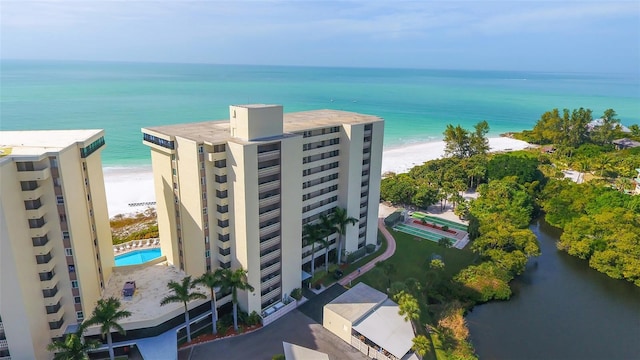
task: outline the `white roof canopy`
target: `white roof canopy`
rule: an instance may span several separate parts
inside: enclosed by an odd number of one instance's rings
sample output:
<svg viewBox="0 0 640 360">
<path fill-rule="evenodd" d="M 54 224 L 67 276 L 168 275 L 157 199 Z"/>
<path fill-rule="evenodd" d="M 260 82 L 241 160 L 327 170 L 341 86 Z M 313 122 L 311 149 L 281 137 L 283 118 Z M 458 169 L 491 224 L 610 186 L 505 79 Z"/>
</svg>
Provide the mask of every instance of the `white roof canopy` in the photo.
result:
<svg viewBox="0 0 640 360">
<path fill-rule="evenodd" d="M 398 358 L 402 358 L 411 348 L 414 335 L 412 325 L 403 318 L 399 313 L 399 306 L 391 300 L 387 299 L 374 311 L 357 324 L 353 326 L 353 329 Z"/>
</svg>

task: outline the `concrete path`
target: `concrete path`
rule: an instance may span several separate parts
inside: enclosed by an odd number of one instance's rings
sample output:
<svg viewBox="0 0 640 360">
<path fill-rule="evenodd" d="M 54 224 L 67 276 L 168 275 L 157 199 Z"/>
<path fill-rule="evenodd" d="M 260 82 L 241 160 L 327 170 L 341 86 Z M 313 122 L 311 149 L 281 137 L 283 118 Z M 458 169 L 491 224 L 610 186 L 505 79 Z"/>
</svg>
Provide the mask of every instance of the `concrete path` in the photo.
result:
<svg viewBox="0 0 640 360">
<path fill-rule="evenodd" d="M 385 237 L 387 241 L 388 246 L 384 253 L 380 255 L 366 264 L 362 266 L 357 270 L 346 276 L 339 281 L 340 284 L 344 286 L 349 284 L 352 281 L 361 275 L 372 269 L 376 264 L 376 263 L 387 259 L 395 253 L 396 247 L 395 239 L 393 237 L 388 231 L 385 226 L 383 218 L 378 218 L 378 228 Z"/>
</svg>

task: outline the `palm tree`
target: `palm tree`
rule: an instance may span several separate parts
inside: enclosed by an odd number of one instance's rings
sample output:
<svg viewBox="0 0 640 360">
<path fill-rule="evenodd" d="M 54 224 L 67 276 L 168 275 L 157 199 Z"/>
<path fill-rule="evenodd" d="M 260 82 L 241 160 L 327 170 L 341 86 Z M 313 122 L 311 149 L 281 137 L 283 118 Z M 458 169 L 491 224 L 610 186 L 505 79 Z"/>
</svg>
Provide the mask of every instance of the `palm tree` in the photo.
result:
<svg viewBox="0 0 640 360">
<path fill-rule="evenodd" d="M 95 349 L 101 344 L 98 341 L 89 339 L 83 339 L 83 333 L 86 328 L 82 325 L 78 327 L 75 333 L 67 334 L 63 340 L 58 340 L 54 341 L 47 346 L 47 350 L 55 353 L 53 360 L 83 360 L 88 359 L 88 351 Z"/>
<path fill-rule="evenodd" d="M 224 269 L 222 279 L 222 288 L 224 292 L 232 291 L 234 329 L 237 333 L 238 330 L 237 319 L 237 305 L 238 301 L 237 296 L 237 290 L 243 290 L 254 291 L 254 287 L 248 283 L 247 275 L 247 271 L 241 268 L 236 270 Z"/>
<path fill-rule="evenodd" d="M 187 334 L 187 341 L 191 342 L 190 322 L 189 319 L 188 303 L 194 300 L 201 299 L 206 299 L 206 294 L 190 291 L 196 287 L 196 282 L 191 280 L 191 276 L 186 276 L 181 283 L 176 282 L 172 280 L 167 285 L 168 288 L 174 292 L 175 294 L 169 295 L 162 299 L 160 305 L 163 306 L 170 303 L 179 302 L 183 303 L 185 311 L 185 318 Z"/>
<path fill-rule="evenodd" d="M 403 291 L 399 292 L 401 293 L 396 294 L 395 299 L 399 306 L 399 315 L 404 317 L 405 321 L 410 322 L 415 333 L 415 326 L 413 322 L 414 320 L 418 320 L 420 316 L 420 310 L 418 302 L 416 298 L 410 294 Z"/>
<path fill-rule="evenodd" d="M 415 352 L 417 354 L 421 357 L 422 357 L 428 353 L 431 349 L 431 343 L 429 339 L 425 336 L 423 335 L 418 335 L 412 339 L 412 348 Z"/>
<path fill-rule="evenodd" d="M 339 265 L 341 262 L 341 257 L 343 237 L 346 235 L 346 225 L 354 225 L 358 223 L 358 219 L 348 216 L 346 209 L 337 207 L 332 215 L 331 219 L 335 229 L 339 235 L 338 248 L 337 261 Z"/>
<path fill-rule="evenodd" d="M 114 360 L 114 353 L 112 345 L 112 338 L 111 333 L 112 329 L 123 335 L 127 333 L 118 322 L 119 321 L 132 315 L 128 310 L 121 310 L 121 304 L 120 300 L 114 297 L 109 297 L 111 298 L 98 300 L 91 317 L 83 325 L 87 327 L 93 325 L 100 325 L 100 332 L 104 338 L 106 334 L 110 359 Z"/>
<path fill-rule="evenodd" d="M 328 237 L 336 231 L 331 218 L 321 214 L 319 225 L 320 223 L 322 230 L 323 228 L 324 239 L 319 241 L 325 248 L 325 269 L 327 273 L 329 271 L 328 260 L 328 255 L 330 244 Z"/>
<path fill-rule="evenodd" d="M 207 272 L 197 279 L 195 281 L 196 284 L 201 284 L 210 288 L 211 304 L 212 330 L 213 335 L 217 334 L 217 321 L 218 313 L 217 315 L 216 295 L 215 288 L 222 286 L 222 278 L 223 274 L 222 269 L 217 269 L 213 272 Z"/>
<path fill-rule="evenodd" d="M 303 247 L 309 244 L 313 245 L 312 246 L 311 263 L 311 275 L 313 276 L 315 273 L 315 244 L 323 240 L 322 239 L 324 234 L 323 230 L 319 224 L 305 224 L 303 230 L 303 237 L 306 241 Z"/>
</svg>

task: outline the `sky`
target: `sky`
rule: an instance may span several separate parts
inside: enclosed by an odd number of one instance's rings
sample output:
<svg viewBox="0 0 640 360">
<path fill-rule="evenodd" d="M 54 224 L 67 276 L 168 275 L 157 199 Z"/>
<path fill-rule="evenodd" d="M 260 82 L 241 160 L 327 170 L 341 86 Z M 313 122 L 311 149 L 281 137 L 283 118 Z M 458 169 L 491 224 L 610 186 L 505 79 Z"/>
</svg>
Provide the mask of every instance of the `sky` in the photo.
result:
<svg viewBox="0 0 640 360">
<path fill-rule="evenodd" d="M 492 70 L 564 71 L 568 72 L 640 73 L 640 1 L 410 1 L 281 1 L 87 0 L 59 1 L 0 0 L 0 59 L 74 60 L 236 64 Z"/>
</svg>

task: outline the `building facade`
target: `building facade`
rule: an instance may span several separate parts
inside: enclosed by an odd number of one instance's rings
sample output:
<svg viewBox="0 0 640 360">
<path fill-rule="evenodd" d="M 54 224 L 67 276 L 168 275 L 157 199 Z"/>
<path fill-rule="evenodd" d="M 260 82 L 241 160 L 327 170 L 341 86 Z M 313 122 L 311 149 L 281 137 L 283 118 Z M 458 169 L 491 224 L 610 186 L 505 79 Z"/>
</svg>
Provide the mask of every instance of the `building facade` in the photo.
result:
<svg viewBox="0 0 640 360">
<path fill-rule="evenodd" d="M 102 130 L 84 130 L 62 131 L 0 131 L 0 284 L 0 359 L 48 359 L 54 356 L 46 350 L 47 345 L 64 334 L 68 327 L 75 325 L 91 313 L 111 274 L 114 260 L 100 153 L 105 144 Z"/>
<path fill-rule="evenodd" d="M 334 110 L 321 110 L 284 114 L 281 105 L 243 105 L 230 107 L 230 120 L 142 128 L 143 143 L 151 148 L 159 227 L 162 251 L 169 261 L 194 277 L 217 268 L 243 268 L 248 270 L 248 281 L 256 290 L 242 293 L 239 300 L 244 310 L 260 312 L 289 295 L 293 289 L 301 287 L 303 268 L 308 268 L 311 258 L 311 245 L 303 246 L 302 229 L 305 224 L 317 222 L 322 215 L 330 215 L 338 207 L 346 209 L 348 215 L 358 219 L 358 224 L 347 227 L 344 245 L 345 252 L 350 253 L 377 241 L 377 223 L 384 121 L 378 117 Z M 338 234 L 329 235 L 330 251 L 335 253 Z M 316 245 L 316 260 L 324 253 L 324 248 Z"/>
</svg>

